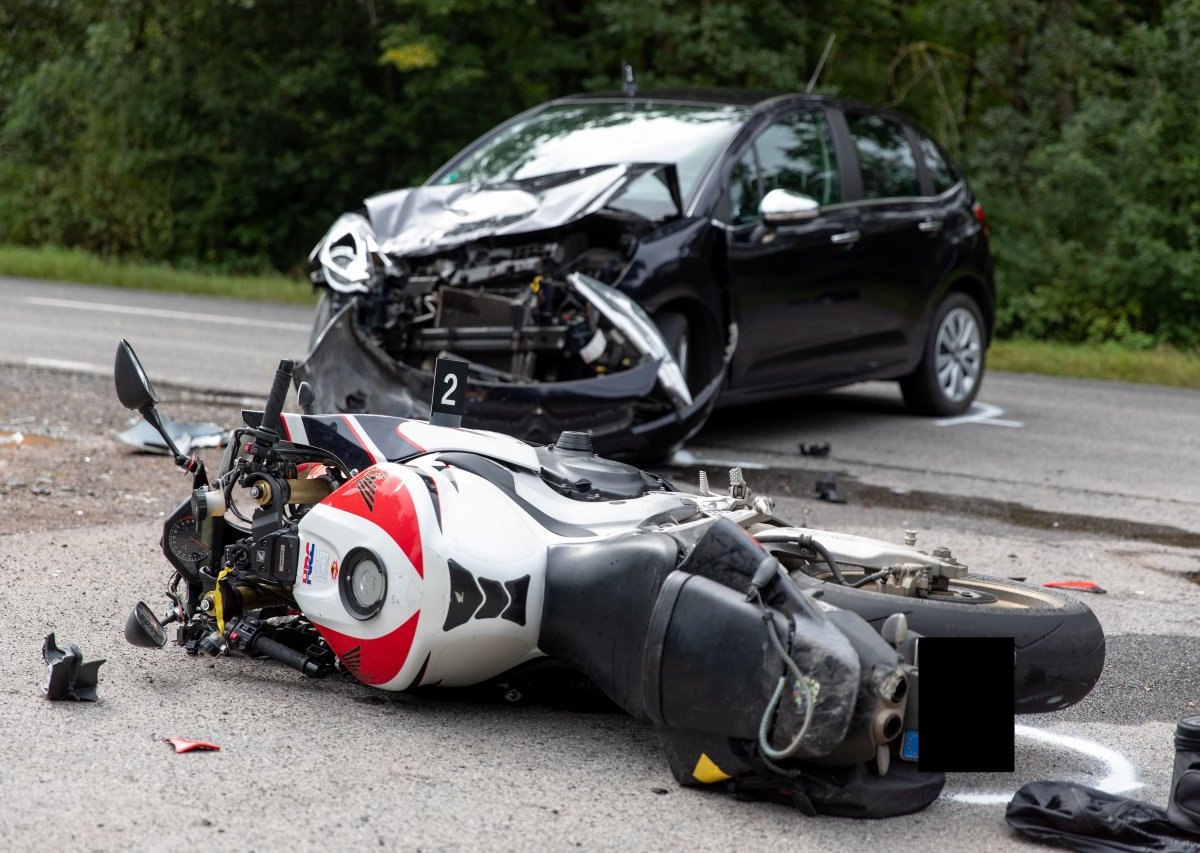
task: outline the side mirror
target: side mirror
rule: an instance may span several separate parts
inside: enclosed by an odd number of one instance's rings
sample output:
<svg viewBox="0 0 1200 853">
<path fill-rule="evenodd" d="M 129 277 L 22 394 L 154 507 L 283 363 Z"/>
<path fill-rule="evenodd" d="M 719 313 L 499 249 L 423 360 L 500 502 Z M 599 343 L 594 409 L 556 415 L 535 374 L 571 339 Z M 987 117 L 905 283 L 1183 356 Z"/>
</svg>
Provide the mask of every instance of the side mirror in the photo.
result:
<svg viewBox="0 0 1200 853">
<path fill-rule="evenodd" d="M 184 456 L 164 426 L 162 419 L 155 407 L 158 397 L 138 358 L 127 340 L 122 339 L 117 348 L 114 370 L 114 376 L 117 394 L 120 401 L 126 408 L 137 410 L 142 416 L 163 438 L 166 446 L 174 457 L 177 465 L 188 471 L 201 470 L 188 467 L 189 463 L 188 457 Z"/>
<path fill-rule="evenodd" d="M 141 411 L 155 405 L 158 401 L 158 397 L 137 356 L 127 340 L 122 339 L 117 348 L 114 371 L 117 395 L 122 405 L 129 409 Z"/>
<path fill-rule="evenodd" d="M 817 217 L 820 210 L 820 204 L 809 196 L 784 189 L 774 189 L 767 193 L 760 202 L 759 211 L 765 223 L 769 225 L 786 225 L 809 221 Z"/>
<path fill-rule="evenodd" d="M 166 632 L 161 622 L 144 602 L 138 602 L 128 618 L 124 633 L 125 639 L 130 643 L 136 646 L 150 648 L 160 648 L 166 644 L 167 640 Z"/>
</svg>

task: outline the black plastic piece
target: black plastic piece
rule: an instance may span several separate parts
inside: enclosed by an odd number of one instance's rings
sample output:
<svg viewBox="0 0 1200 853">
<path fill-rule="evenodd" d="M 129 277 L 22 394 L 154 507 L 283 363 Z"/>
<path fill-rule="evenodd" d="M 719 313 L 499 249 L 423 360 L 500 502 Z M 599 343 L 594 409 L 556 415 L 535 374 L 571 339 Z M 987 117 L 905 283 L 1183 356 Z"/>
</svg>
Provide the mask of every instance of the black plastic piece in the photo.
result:
<svg viewBox="0 0 1200 853">
<path fill-rule="evenodd" d="M 106 661 L 101 660 L 84 663 L 81 649 L 75 644 L 68 644 L 66 651 L 58 647 L 54 632 L 46 636 L 42 651 L 44 661 L 48 668 L 47 677 L 42 686 L 43 692 L 49 700 L 97 701 L 98 667 Z"/>
</svg>

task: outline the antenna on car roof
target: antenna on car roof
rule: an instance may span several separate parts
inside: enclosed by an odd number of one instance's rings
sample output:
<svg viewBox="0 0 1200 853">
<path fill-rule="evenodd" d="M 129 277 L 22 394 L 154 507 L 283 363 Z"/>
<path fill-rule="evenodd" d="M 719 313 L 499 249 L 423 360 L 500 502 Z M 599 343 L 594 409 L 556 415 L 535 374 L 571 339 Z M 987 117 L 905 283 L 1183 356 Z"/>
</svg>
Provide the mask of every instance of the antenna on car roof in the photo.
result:
<svg viewBox="0 0 1200 853">
<path fill-rule="evenodd" d="M 630 98 L 637 96 L 637 87 L 633 67 L 630 62 L 623 62 L 623 95 Z"/>
<path fill-rule="evenodd" d="M 805 90 L 805 94 L 811 94 L 814 89 L 836 39 L 836 33 L 831 33 L 815 70 Z"/>
</svg>

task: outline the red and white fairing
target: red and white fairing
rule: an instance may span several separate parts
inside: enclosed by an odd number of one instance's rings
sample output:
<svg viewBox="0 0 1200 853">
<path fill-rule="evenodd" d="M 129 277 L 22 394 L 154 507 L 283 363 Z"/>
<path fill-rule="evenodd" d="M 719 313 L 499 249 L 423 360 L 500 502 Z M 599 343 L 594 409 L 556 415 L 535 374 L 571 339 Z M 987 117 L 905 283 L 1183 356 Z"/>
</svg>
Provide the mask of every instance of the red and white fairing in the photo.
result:
<svg viewBox="0 0 1200 853">
<path fill-rule="evenodd" d="M 359 680 L 386 689 L 401 690 L 427 683 L 454 686 L 474 684 L 539 654 L 536 649 L 542 589 L 540 584 L 527 587 L 523 624 L 502 618 L 470 619 L 445 631 L 452 593 L 449 559 L 469 568 L 473 575 L 503 582 L 543 576 L 546 550 L 514 507 L 486 493 L 492 488 L 476 476 L 427 471 L 438 494 L 441 518 L 428 484 L 414 468 L 386 462 L 365 470 L 315 508 L 300 522 L 301 564 L 294 590 L 297 603 L 345 665 Z M 350 552 L 359 547 L 373 551 L 387 575 L 386 597 L 380 612 L 367 620 L 356 619 L 343 604 L 336 577 Z"/>
<path fill-rule="evenodd" d="M 530 445 L 496 433 L 439 427 L 409 420 L 393 428 L 400 438 L 428 454 L 402 465 L 378 460 L 310 510 L 299 523 L 300 563 L 293 591 L 297 604 L 351 673 L 363 682 L 392 691 L 422 686 L 466 686 L 491 678 L 542 654 L 537 645 L 542 612 L 547 548 L 555 543 L 601 538 L 628 529 L 631 521 L 679 504 L 679 496 L 662 494 L 626 501 L 587 503 L 567 500 L 546 487 L 536 475 L 516 475 L 514 483 L 519 502 L 476 473 L 440 462 L 436 450 L 466 450 L 536 472 L 538 458 Z M 358 549 L 369 550 L 386 573 L 386 595 L 379 612 L 363 620 L 346 608 L 339 585 L 347 559 Z M 373 460 L 383 457 L 362 423 L 350 415 L 344 421 Z M 551 512 L 579 534 L 547 531 L 519 504 L 534 512 Z M 294 440 L 304 440 L 299 419 L 288 418 Z"/>
</svg>

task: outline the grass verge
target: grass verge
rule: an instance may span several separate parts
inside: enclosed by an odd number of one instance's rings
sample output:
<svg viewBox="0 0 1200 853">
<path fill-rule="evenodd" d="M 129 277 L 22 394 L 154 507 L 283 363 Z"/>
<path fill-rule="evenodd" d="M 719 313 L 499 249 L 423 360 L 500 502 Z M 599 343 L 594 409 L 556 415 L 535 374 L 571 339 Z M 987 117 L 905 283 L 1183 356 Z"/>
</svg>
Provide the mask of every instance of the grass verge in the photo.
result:
<svg viewBox="0 0 1200 853">
<path fill-rule="evenodd" d="M 1164 347 L 1148 350 L 1128 349 L 1114 343 L 1082 345 L 1020 340 L 999 340 L 994 342 L 988 353 L 988 369 L 1067 377 L 1112 380 L 1200 389 L 1200 355 Z"/>
<path fill-rule="evenodd" d="M 32 248 L 0 245 L 0 274 L 31 278 L 169 292 L 198 294 L 295 304 L 315 304 L 316 296 L 306 281 L 275 274 L 256 276 L 223 274 L 176 269 L 167 265 L 109 260 L 79 250 L 50 247 Z"/>
</svg>

